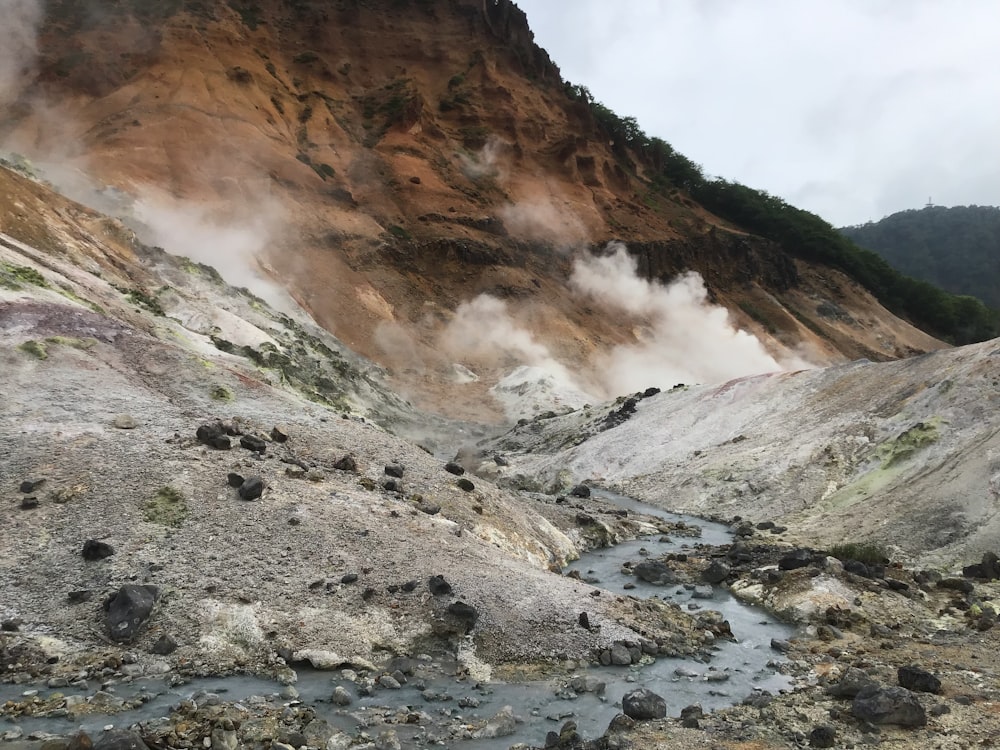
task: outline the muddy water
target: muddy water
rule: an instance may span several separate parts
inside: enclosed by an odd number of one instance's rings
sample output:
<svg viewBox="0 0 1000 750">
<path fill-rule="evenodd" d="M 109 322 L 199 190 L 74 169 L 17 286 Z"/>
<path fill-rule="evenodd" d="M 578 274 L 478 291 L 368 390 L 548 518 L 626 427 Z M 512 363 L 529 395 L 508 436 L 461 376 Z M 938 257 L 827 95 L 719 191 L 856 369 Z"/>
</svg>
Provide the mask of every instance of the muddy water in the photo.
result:
<svg viewBox="0 0 1000 750">
<path fill-rule="evenodd" d="M 588 667 L 575 673 L 595 677 L 607 685 L 602 694 L 585 693 L 578 696 L 564 688 L 567 679 L 534 682 L 477 684 L 454 676 L 451 665 L 416 660 L 415 674 L 398 690 L 379 690 L 364 696 L 356 684 L 335 673 L 299 670 L 298 699 L 343 731 L 355 736 L 363 731 L 374 737 L 381 729 L 394 728 L 404 749 L 438 745 L 475 750 L 504 749 L 519 742 L 543 745 L 547 731 L 557 731 L 564 721 L 572 719 L 586 738 L 599 736 L 619 711 L 622 695 L 637 687 L 644 686 L 666 698 L 669 714 L 676 716 L 684 706 L 699 702 L 706 710 L 736 703 L 757 690 L 776 692 L 789 686 L 788 680 L 772 667 L 779 657 L 770 647 L 771 638 L 788 638 L 794 631 L 767 613 L 741 603 L 721 587 L 714 587 L 711 599 L 693 599 L 691 589 L 681 585 L 655 586 L 621 573 L 623 564 L 674 552 L 694 552 L 698 545 L 729 543 L 732 536 L 724 525 L 668 513 L 627 498 L 602 492 L 600 496 L 629 510 L 701 527 L 701 537 L 649 537 L 590 552 L 566 570 L 578 570 L 582 577 L 609 591 L 672 601 L 695 614 L 704 608 L 719 611 L 729 622 L 736 641 L 717 640 L 711 662 L 664 658 L 643 667 Z M 122 699 L 142 694 L 145 702 L 140 708 L 119 714 L 69 719 L 21 719 L 18 724 L 25 736 L 38 731 L 64 735 L 82 728 L 93 734 L 110 725 L 122 727 L 167 716 L 172 706 L 193 696 L 203 701 L 206 692 L 225 702 L 266 701 L 278 707 L 287 703 L 277 683 L 255 678 L 231 677 L 196 680 L 173 688 L 162 680 L 136 680 L 107 688 Z M 496 738 L 470 738 L 466 727 L 480 725 L 510 704 L 519 720 L 514 734 Z M 329 702 L 334 686 L 341 685 L 354 696 L 354 704 L 341 708 Z M 20 696 L 29 686 L 0 685 L 0 702 Z M 403 718 L 408 713 L 422 712 L 420 724 L 407 724 Z M 16 725 L 0 723 L 0 736 Z M 37 688 L 41 697 L 57 691 Z M 58 691 L 69 696 L 75 690 L 62 688 Z M 427 701 L 427 690 L 436 699 Z"/>
</svg>

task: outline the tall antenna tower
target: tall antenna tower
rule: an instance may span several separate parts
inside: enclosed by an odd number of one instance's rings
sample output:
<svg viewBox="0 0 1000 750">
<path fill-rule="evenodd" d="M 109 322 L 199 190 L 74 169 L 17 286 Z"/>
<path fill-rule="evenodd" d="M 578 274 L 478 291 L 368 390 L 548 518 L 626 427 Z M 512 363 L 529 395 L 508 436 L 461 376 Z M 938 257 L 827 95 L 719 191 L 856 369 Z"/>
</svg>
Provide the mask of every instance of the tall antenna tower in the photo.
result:
<svg viewBox="0 0 1000 750">
<path fill-rule="evenodd" d="M 929 195 L 927 203 L 924 208 L 929 208 L 933 207 L 933 205 L 931 197 Z"/>
</svg>

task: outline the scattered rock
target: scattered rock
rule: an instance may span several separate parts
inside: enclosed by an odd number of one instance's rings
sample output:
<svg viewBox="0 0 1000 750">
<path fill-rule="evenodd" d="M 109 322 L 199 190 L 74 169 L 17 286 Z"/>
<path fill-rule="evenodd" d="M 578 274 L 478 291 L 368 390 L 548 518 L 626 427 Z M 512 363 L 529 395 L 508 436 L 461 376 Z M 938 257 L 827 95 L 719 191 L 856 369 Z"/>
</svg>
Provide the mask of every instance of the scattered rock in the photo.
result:
<svg viewBox="0 0 1000 750">
<path fill-rule="evenodd" d="M 865 689 L 872 687 L 877 687 L 875 681 L 865 672 L 855 667 L 849 667 L 844 673 L 839 681 L 828 686 L 827 693 L 836 697 L 847 697 L 852 698 L 856 696 Z"/>
<path fill-rule="evenodd" d="M 938 581 L 936 585 L 939 588 L 957 591 L 967 594 L 971 594 L 975 591 L 975 587 L 972 582 L 961 578 L 945 578 Z"/>
<path fill-rule="evenodd" d="M 19 491 L 24 494 L 29 494 L 34 492 L 45 484 L 46 479 L 42 478 L 42 479 L 22 481 L 19 487 Z"/>
<path fill-rule="evenodd" d="M 636 720 L 649 720 L 662 718 L 666 717 L 666 703 L 663 697 L 645 688 L 639 688 L 623 695 L 622 706 L 624 714 Z"/>
<path fill-rule="evenodd" d="M 452 461 L 445 464 L 444 467 L 445 471 L 458 476 L 465 474 L 465 468 L 459 464 L 453 461 Z"/>
<path fill-rule="evenodd" d="M 207 423 L 198 427 L 196 431 L 196 437 L 202 443 L 210 447 L 221 450 L 229 450 L 231 447 L 231 439 L 226 433 L 224 426 L 220 422 L 214 423 Z"/>
<path fill-rule="evenodd" d="M 245 480 L 243 476 L 239 474 L 234 472 L 230 472 L 227 476 L 227 481 L 229 486 L 235 488 L 239 488 L 243 485 Z"/>
<path fill-rule="evenodd" d="M 991 552 L 985 552 L 980 563 L 963 567 L 963 576 L 969 578 L 974 578 L 988 580 L 1000 579 L 1000 560 L 997 555 Z"/>
<path fill-rule="evenodd" d="M 474 627 L 479 618 L 479 614 L 475 607 L 460 600 L 450 604 L 447 609 L 448 613 L 462 622 L 466 633 L 470 632 Z"/>
<path fill-rule="evenodd" d="M 488 721 L 484 727 L 476 732 L 474 736 L 481 739 L 502 737 L 512 735 L 516 730 L 516 719 L 512 707 L 508 705 L 503 707 L 500 711 Z"/>
<path fill-rule="evenodd" d="M 703 571 L 701 576 L 704 581 L 713 585 L 722 583 L 731 573 L 731 567 L 721 560 L 712 560 L 708 567 Z"/>
<path fill-rule="evenodd" d="M 20 505 L 22 510 L 29 510 L 37 508 L 39 505 L 39 501 L 37 497 L 31 496 L 22 498 Z"/>
<path fill-rule="evenodd" d="M 581 483 L 573 487 L 569 492 L 570 496 L 587 499 L 591 496 L 591 489 L 585 484 Z"/>
<path fill-rule="evenodd" d="M 348 690 L 341 686 L 335 687 L 331 697 L 331 701 L 334 705 L 345 706 L 352 704 L 353 698 Z"/>
<path fill-rule="evenodd" d="M 880 687 L 872 685 L 861 690 L 856 696 L 852 704 L 852 714 L 856 719 L 878 725 L 891 724 L 906 727 L 915 727 L 927 725 L 926 712 L 912 692 L 902 687 Z"/>
<path fill-rule="evenodd" d="M 338 470 L 352 472 L 357 472 L 358 469 L 356 460 L 353 455 L 348 454 L 340 458 L 333 464 L 333 468 Z"/>
<path fill-rule="evenodd" d="M 941 690 L 941 681 L 936 676 L 921 668 L 912 665 L 900 667 L 897 672 L 898 681 L 900 686 L 912 691 L 938 694 Z"/>
<path fill-rule="evenodd" d="M 446 581 L 442 575 L 434 575 L 429 578 L 428 583 L 428 588 L 432 595 L 438 596 L 443 595 L 448 595 L 452 593 L 452 586 Z"/>
<path fill-rule="evenodd" d="M 810 732 L 809 739 L 809 746 L 816 748 L 831 748 L 835 746 L 836 738 L 836 730 L 831 725 L 821 725 L 816 727 Z"/>
<path fill-rule="evenodd" d="M 0 631 L 5 632 L 18 632 L 23 621 L 19 618 L 10 618 L 8 619 L 4 619 L 0 624 Z"/>
<path fill-rule="evenodd" d="M 286 426 L 282 425 L 275 425 L 272 429 L 270 433 L 271 438 L 277 443 L 282 443 L 287 442 L 290 436 L 289 432 Z"/>
<path fill-rule="evenodd" d="M 676 573 L 669 566 L 662 562 L 657 560 L 645 560 L 634 566 L 633 571 L 636 577 L 644 581 L 657 585 L 663 585 L 677 583 L 678 579 Z"/>
<path fill-rule="evenodd" d="M 267 443 L 264 439 L 251 435 L 244 435 L 240 437 L 240 446 L 246 449 L 261 454 L 266 453 Z"/>
<path fill-rule="evenodd" d="M 356 573 L 347 573 L 340 578 L 340 583 L 345 584 L 350 584 L 355 582 L 359 579 L 359 575 Z"/>
<path fill-rule="evenodd" d="M 682 709 L 679 717 L 681 722 L 682 727 L 692 729 L 698 729 L 700 726 L 700 720 L 705 717 L 703 709 L 700 704 L 692 704 Z"/>
<path fill-rule="evenodd" d="M 691 597 L 694 599 L 712 599 L 714 596 L 714 591 L 711 586 L 703 585 L 699 585 L 692 588 Z"/>
<path fill-rule="evenodd" d="M 578 616 L 578 624 L 582 627 L 587 630 L 591 629 L 588 612 L 581 612 Z"/>
<path fill-rule="evenodd" d="M 441 511 L 441 505 L 425 500 L 422 497 L 416 504 L 417 511 L 418 510 L 429 515 L 435 515 Z"/>
<path fill-rule="evenodd" d="M 106 603 L 108 631 L 112 640 L 122 642 L 131 640 L 150 617 L 159 591 L 155 586 L 128 584 L 121 587 Z"/>
<path fill-rule="evenodd" d="M 464 491 L 469 492 L 473 491 L 475 488 L 475 484 L 466 478 L 462 477 L 457 480 L 457 486 Z"/>
<path fill-rule="evenodd" d="M 404 467 L 398 463 L 386 464 L 384 470 L 385 475 L 399 479 L 403 478 L 404 471 Z"/>
<path fill-rule="evenodd" d="M 110 545 L 99 540 L 89 539 L 83 544 L 82 554 L 85 560 L 90 561 L 100 560 L 112 556 L 115 552 L 114 548 Z"/>
<path fill-rule="evenodd" d="M 178 646 L 176 640 L 167 634 L 162 634 L 157 640 L 151 648 L 151 653 L 158 655 L 168 655 L 177 650 Z"/>
<path fill-rule="evenodd" d="M 814 555 L 811 550 L 803 548 L 798 548 L 780 558 L 778 562 L 778 566 L 780 570 L 792 570 L 805 567 L 813 563 Z"/>
<path fill-rule="evenodd" d="M 239 495 L 242 500 L 251 501 L 261 497 L 264 489 L 264 484 L 262 478 L 258 476 L 246 478 L 239 488 Z"/>
<path fill-rule="evenodd" d="M 770 647 L 775 650 L 781 653 L 786 653 L 791 650 L 792 644 L 788 640 L 772 638 L 770 642 Z"/>
<path fill-rule="evenodd" d="M 70 738 L 66 747 L 66 750 L 91 750 L 94 746 L 92 741 L 88 734 L 81 730 Z"/>
<path fill-rule="evenodd" d="M 136 421 L 130 414 L 118 414 L 113 421 L 113 426 L 118 429 L 127 430 L 135 429 L 138 426 Z"/>
</svg>

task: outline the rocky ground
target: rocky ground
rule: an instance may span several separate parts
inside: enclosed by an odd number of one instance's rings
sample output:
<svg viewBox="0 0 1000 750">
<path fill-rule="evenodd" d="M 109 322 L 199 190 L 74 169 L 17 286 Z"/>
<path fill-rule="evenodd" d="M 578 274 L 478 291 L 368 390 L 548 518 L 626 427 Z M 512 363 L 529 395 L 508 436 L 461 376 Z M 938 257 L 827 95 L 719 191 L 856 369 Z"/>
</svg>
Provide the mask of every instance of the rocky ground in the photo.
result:
<svg viewBox="0 0 1000 750">
<path fill-rule="evenodd" d="M 397 747 L 500 740 L 518 723 L 515 711 L 468 720 L 460 705 L 440 707 L 433 679 L 444 675 L 472 689 L 491 676 L 572 681 L 581 666 L 682 654 L 704 655 L 726 631 L 663 601 L 641 601 L 557 572 L 583 550 L 643 534 L 676 531 L 649 517 L 623 512 L 576 486 L 582 479 L 623 489 L 658 504 L 738 522 L 738 543 L 663 562 L 692 582 L 723 585 L 803 626 L 798 638 L 774 644 L 796 688 L 699 717 L 694 706 L 681 717 L 660 716 L 653 696 L 590 746 L 647 748 L 889 745 L 934 748 L 989 746 L 999 737 L 995 559 L 981 556 L 995 545 L 995 342 L 906 362 L 752 379 L 717 388 L 682 388 L 561 415 L 541 414 L 500 439 L 452 457 L 448 448 L 476 439 L 470 427 L 422 415 L 384 386 L 383 374 L 304 319 L 276 312 L 255 295 L 226 286 L 211 269 L 139 245 L 121 227 L 65 206 L 65 222 L 37 234 L 38 247 L 0 236 L 0 446 L 0 625 L 0 665 L 9 747 L 88 748 L 90 739 L 49 739 L 18 730 L 21 717 L 111 715 L 146 699 L 124 689 L 142 676 L 181 682 L 200 676 L 264 675 L 286 687 L 236 702 L 208 693 L 177 705 L 169 720 L 136 728 L 148 747 Z M 402 682 L 426 685 L 423 705 L 364 712 L 362 732 L 330 725 L 292 689 L 296 674 L 317 668 L 375 694 Z M 892 563 L 830 560 L 831 543 L 848 535 L 882 545 Z M 550 735 L 551 747 L 583 746 L 572 725 Z M 95 734 L 95 747 L 142 747 L 128 736 Z"/>
</svg>

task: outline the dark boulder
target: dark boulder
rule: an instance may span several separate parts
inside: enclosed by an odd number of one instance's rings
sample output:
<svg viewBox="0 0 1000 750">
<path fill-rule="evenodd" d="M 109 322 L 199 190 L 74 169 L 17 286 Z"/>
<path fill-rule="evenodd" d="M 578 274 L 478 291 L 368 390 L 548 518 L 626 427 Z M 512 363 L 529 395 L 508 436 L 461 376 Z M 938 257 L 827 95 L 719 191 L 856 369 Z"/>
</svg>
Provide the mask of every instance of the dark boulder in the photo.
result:
<svg viewBox="0 0 1000 750">
<path fill-rule="evenodd" d="M 804 548 L 799 548 L 781 557 L 778 562 L 778 566 L 780 570 L 793 570 L 809 566 L 814 561 L 814 554 L 811 550 Z"/>
<path fill-rule="evenodd" d="M 963 567 L 963 576 L 969 578 L 974 578 L 988 580 L 1000 579 L 1000 561 L 995 553 L 987 552 L 983 556 L 982 561 L 979 563 Z"/>
<path fill-rule="evenodd" d="M 975 588 L 972 582 L 961 578 L 945 578 L 938 581 L 936 585 L 938 588 L 957 591 L 961 593 L 970 594 L 974 592 Z"/>
<path fill-rule="evenodd" d="M 634 566 L 633 571 L 635 576 L 641 580 L 657 585 L 673 584 L 678 581 L 677 575 L 671 568 L 661 561 L 653 560 L 645 560 Z"/>
<path fill-rule="evenodd" d="M 914 694 L 905 688 L 893 686 L 887 687 L 869 686 L 857 694 L 852 704 L 852 714 L 856 719 L 878 725 L 890 724 L 905 727 L 914 727 L 925 726 L 927 722 L 926 713 Z"/>
<path fill-rule="evenodd" d="M 112 556 L 115 552 L 114 548 L 108 544 L 99 540 L 89 539 L 83 544 L 82 554 L 85 560 L 92 561 L 100 560 Z"/>
<path fill-rule="evenodd" d="M 290 436 L 287 428 L 283 425 L 277 425 L 272 428 L 270 435 L 273 440 L 278 443 L 282 443 L 287 442 Z"/>
<path fill-rule="evenodd" d="M 428 588 L 432 595 L 438 596 L 443 595 L 448 595 L 452 593 L 452 586 L 446 581 L 442 575 L 433 575 L 428 580 Z"/>
<path fill-rule="evenodd" d="M 447 607 L 447 612 L 463 624 L 465 633 L 471 632 L 479 618 L 479 614 L 475 607 L 459 600 L 452 603 Z"/>
<path fill-rule="evenodd" d="M 159 591 L 155 586 L 128 584 L 123 586 L 105 602 L 108 631 L 112 640 L 122 642 L 131 640 L 150 617 Z"/>
<path fill-rule="evenodd" d="M 210 447 L 221 450 L 227 450 L 231 448 L 231 440 L 224 427 L 220 422 L 214 423 L 207 423 L 198 427 L 196 431 L 196 437 L 202 443 Z"/>
<path fill-rule="evenodd" d="M 227 476 L 227 481 L 230 487 L 236 488 L 240 488 L 243 484 L 245 480 L 243 476 L 239 474 L 234 472 L 230 472 Z"/>
<path fill-rule="evenodd" d="M 722 583 L 731 574 L 731 568 L 727 564 L 719 560 L 712 560 L 708 567 L 703 571 L 701 576 L 704 581 L 713 585 Z"/>
<path fill-rule="evenodd" d="M 342 471 L 353 472 L 357 472 L 358 469 L 356 460 L 353 455 L 348 454 L 340 458 L 333 464 L 333 468 Z"/>
<path fill-rule="evenodd" d="M 464 477 L 460 477 L 456 483 L 458 487 L 464 491 L 469 492 L 473 491 L 475 487 L 474 483 L 468 479 Z"/>
<path fill-rule="evenodd" d="M 834 748 L 836 741 L 836 732 L 835 728 L 829 725 L 822 725 L 814 727 L 809 736 L 809 746 L 816 748 Z"/>
<path fill-rule="evenodd" d="M 458 476 L 465 474 L 465 468 L 456 462 L 452 461 L 445 464 L 444 467 L 445 471 Z"/>
<path fill-rule="evenodd" d="M 264 489 L 264 483 L 261 477 L 255 476 L 244 480 L 238 491 L 240 498 L 247 501 L 251 501 L 261 497 Z"/>
<path fill-rule="evenodd" d="M 696 729 L 700 728 L 700 721 L 704 716 L 703 707 L 699 704 L 692 704 L 682 709 L 680 715 L 680 719 L 682 727 L 692 729 Z"/>
<path fill-rule="evenodd" d="M 636 720 L 649 720 L 662 718 L 666 717 L 666 703 L 663 697 L 645 688 L 639 688 L 623 695 L 622 706 L 624 714 Z"/>
<path fill-rule="evenodd" d="M 581 612 L 578 616 L 578 624 L 582 627 L 587 630 L 591 629 L 590 621 L 589 620 L 589 616 L 587 612 Z"/>
<path fill-rule="evenodd" d="M 384 470 L 385 475 L 396 478 L 401 479 L 404 473 L 404 467 L 397 463 L 385 465 Z"/>
<path fill-rule="evenodd" d="M 240 446 L 253 452 L 262 453 L 266 452 L 267 446 L 267 442 L 261 438 L 250 435 L 243 435 L 240 439 Z"/>
<path fill-rule="evenodd" d="M 936 676 L 925 670 L 914 665 L 900 667 L 897 672 L 898 681 L 900 686 L 909 690 L 917 692 L 923 692 L 936 694 L 941 692 L 941 681 Z"/>
<path fill-rule="evenodd" d="M 569 492 L 570 496 L 581 498 L 589 498 L 591 495 L 591 489 L 585 484 L 581 483 L 573 487 Z"/>
<path fill-rule="evenodd" d="M 34 492 L 42 486 L 46 481 L 46 479 L 39 479 L 37 480 L 28 480 L 22 481 L 19 487 L 20 493 L 29 494 Z"/>
<path fill-rule="evenodd" d="M 853 698 L 865 689 L 877 686 L 873 678 L 863 671 L 855 667 L 849 667 L 844 673 L 839 681 L 828 686 L 827 693 L 833 696 L 838 697 Z"/>
<path fill-rule="evenodd" d="M 151 648 L 151 653 L 158 655 L 168 655 L 177 650 L 178 645 L 175 639 L 169 635 L 163 633 L 157 640 Z"/>
<path fill-rule="evenodd" d="M 441 511 L 441 506 L 438 504 L 430 502 L 422 498 L 416 505 L 417 510 L 418 510 L 429 515 L 435 515 Z"/>
</svg>

